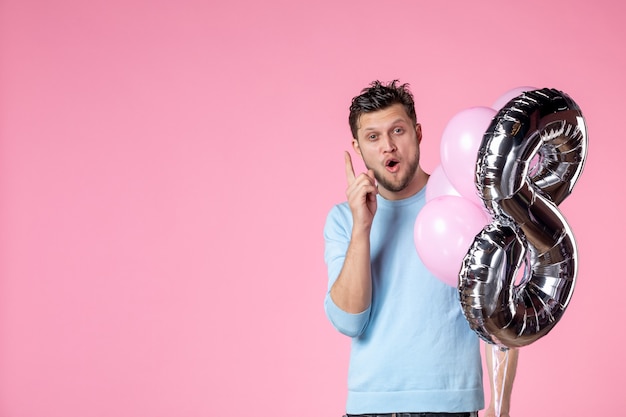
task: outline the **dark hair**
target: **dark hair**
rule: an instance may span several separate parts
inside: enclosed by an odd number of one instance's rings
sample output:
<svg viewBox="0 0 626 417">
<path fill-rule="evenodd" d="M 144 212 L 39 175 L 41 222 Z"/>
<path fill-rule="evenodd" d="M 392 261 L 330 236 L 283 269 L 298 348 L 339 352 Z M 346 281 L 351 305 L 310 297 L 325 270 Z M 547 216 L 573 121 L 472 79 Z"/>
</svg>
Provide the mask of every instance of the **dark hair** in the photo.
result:
<svg viewBox="0 0 626 417">
<path fill-rule="evenodd" d="M 357 139 L 358 122 L 361 114 L 384 109 L 395 104 L 402 104 L 411 119 L 415 125 L 417 121 L 413 96 L 409 89 L 409 84 L 396 85 L 399 81 L 395 80 L 385 85 L 378 80 L 371 83 L 369 87 L 363 89 L 360 95 L 353 98 L 350 106 L 349 123 L 353 138 Z"/>
</svg>

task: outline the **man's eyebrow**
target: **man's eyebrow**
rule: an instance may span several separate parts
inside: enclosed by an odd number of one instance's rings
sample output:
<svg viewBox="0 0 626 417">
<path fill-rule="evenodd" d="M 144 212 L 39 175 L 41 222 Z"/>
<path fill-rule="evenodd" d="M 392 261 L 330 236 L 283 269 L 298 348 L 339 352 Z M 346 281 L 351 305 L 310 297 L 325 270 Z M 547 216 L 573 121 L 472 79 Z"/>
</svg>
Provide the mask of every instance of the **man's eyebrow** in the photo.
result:
<svg viewBox="0 0 626 417">
<path fill-rule="evenodd" d="M 395 125 L 399 123 L 407 123 L 407 121 L 403 118 L 399 118 L 397 119 L 396 119 L 392 122 L 388 124 L 393 125 Z M 363 130 L 364 131 L 380 130 L 380 126 L 372 126 L 368 127 L 364 127 Z"/>
</svg>

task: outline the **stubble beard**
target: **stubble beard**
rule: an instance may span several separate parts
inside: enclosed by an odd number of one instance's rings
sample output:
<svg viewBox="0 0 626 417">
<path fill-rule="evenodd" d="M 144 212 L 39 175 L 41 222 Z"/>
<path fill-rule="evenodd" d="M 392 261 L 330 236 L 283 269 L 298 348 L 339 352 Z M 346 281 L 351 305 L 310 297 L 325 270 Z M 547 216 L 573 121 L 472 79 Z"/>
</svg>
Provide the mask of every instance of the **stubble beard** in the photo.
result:
<svg viewBox="0 0 626 417">
<path fill-rule="evenodd" d="M 381 170 L 375 169 L 368 166 L 368 169 L 372 169 L 375 177 L 379 185 L 388 190 L 392 192 L 398 192 L 402 191 L 408 187 L 411 182 L 414 178 L 416 173 L 419 166 L 419 151 L 414 156 L 414 160 L 409 166 L 409 168 L 405 176 L 401 177 L 398 181 L 390 181 L 384 176 L 385 172 Z"/>
</svg>

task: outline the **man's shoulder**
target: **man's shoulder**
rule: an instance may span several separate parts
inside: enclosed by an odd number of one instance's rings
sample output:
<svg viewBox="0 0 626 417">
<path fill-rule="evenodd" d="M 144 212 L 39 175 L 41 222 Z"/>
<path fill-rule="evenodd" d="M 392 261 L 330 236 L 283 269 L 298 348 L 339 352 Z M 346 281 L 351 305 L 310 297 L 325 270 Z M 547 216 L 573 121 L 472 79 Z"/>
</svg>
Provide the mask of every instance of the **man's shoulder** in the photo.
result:
<svg viewBox="0 0 626 417">
<path fill-rule="evenodd" d="M 345 229 L 350 228 L 352 224 L 352 216 L 350 208 L 346 200 L 345 202 L 338 203 L 332 206 L 327 215 L 326 224 L 325 229 L 341 227 L 339 228 Z"/>
<path fill-rule="evenodd" d="M 339 216 L 344 217 L 348 214 L 351 218 L 351 213 L 350 208 L 347 201 L 342 201 L 344 202 L 337 203 L 332 206 L 329 210 L 328 213 L 328 217 L 335 216 Z"/>
</svg>

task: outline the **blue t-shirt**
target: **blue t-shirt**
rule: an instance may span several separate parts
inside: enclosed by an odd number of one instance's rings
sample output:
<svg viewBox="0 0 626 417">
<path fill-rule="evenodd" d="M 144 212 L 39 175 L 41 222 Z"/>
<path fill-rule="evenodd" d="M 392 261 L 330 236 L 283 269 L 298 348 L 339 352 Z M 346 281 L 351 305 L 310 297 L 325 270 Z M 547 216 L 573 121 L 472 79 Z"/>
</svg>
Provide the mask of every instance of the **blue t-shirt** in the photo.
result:
<svg viewBox="0 0 626 417">
<path fill-rule="evenodd" d="M 445 284 L 432 275 L 421 262 L 414 245 L 414 227 L 416 216 L 425 203 L 425 188 L 418 193 L 404 200 L 390 201 L 378 196 L 378 205 L 370 233 L 372 288 L 372 303 L 366 311 L 352 315 L 340 309 L 330 297 L 330 289 L 341 271 L 350 239 L 352 226 L 352 215 L 347 202 L 334 206 L 328 216 L 324 230 L 325 242 L 325 260 L 328 267 L 329 281 L 325 302 L 325 310 L 329 319 L 338 330 L 352 338 L 348 382 L 347 412 L 351 414 L 409 412 L 467 412 L 484 408 L 482 370 L 478 337 L 470 328 L 461 310 L 457 289 Z"/>
</svg>

